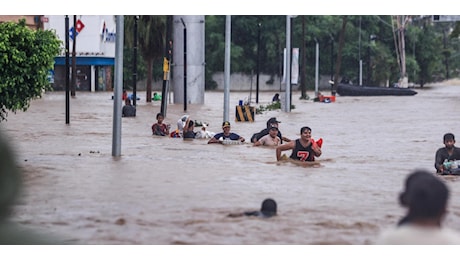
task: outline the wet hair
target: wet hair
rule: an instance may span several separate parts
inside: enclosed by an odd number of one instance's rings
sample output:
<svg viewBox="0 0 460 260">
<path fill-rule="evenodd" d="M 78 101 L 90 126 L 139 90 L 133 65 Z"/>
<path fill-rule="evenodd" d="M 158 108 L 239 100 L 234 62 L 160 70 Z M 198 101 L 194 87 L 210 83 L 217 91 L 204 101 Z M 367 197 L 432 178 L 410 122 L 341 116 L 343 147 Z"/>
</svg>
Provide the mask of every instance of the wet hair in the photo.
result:
<svg viewBox="0 0 460 260">
<path fill-rule="evenodd" d="M 269 217 L 276 215 L 277 211 L 277 205 L 275 201 L 273 199 L 269 198 L 267 199 L 266 199 L 262 202 L 261 211 L 261 212 L 264 216 Z"/>
<path fill-rule="evenodd" d="M 157 120 L 160 116 L 164 117 L 164 116 L 160 111 L 159 113 L 157 113 L 156 118 Z"/>
<path fill-rule="evenodd" d="M 300 134 L 301 134 L 306 130 L 312 131 L 311 130 L 311 128 L 307 126 L 305 126 L 300 129 Z"/>
<path fill-rule="evenodd" d="M 450 133 L 446 133 L 443 138 L 443 140 L 444 142 L 452 140 L 455 141 L 455 138 L 454 134 Z"/>
<path fill-rule="evenodd" d="M 190 120 L 188 126 L 189 127 L 195 126 L 194 125 L 194 121 Z"/>
<path fill-rule="evenodd" d="M 401 205 L 408 208 L 410 212 L 397 224 L 400 225 L 411 222 L 420 219 L 432 219 L 439 218 L 445 211 L 449 195 L 449 191 L 446 185 L 439 178 L 424 170 L 417 170 L 412 173 L 406 178 L 405 185 L 405 190 L 400 194 L 399 199 Z"/>
</svg>

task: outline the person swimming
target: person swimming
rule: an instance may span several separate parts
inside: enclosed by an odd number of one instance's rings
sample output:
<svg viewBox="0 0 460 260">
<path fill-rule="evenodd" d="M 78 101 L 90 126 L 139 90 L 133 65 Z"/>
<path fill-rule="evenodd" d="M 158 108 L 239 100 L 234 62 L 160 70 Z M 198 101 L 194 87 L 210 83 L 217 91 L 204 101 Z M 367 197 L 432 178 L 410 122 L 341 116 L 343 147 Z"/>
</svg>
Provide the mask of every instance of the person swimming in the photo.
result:
<svg viewBox="0 0 460 260">
<path fill-rule="evenodd" d="M 277 206 L 276 202 L 272 199 L 270 198 L 266 198 L 262 203 L 260 211 L 246 211 L 242 213 L 232 213 L 228 214 L 228 217 L 233 217 L 250 216 L 254 216 L 263 218 L 267 218 L 271 217 L 276 216 L 277 212 Z"/>
</svg>

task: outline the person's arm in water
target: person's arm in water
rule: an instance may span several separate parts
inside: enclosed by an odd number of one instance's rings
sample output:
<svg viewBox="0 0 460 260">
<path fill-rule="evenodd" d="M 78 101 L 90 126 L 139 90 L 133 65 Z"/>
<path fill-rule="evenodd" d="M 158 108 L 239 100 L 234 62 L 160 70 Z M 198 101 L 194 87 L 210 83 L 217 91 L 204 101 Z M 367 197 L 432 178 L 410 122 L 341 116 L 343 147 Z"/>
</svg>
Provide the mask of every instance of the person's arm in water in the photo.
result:
<svg viewBox="0 0 460 260">
<path fill-rule="evenodd" d="M 215 136 L 211 138 L 208 142 L 208 144 L 216 143 L 220 143 L 221 145 L 222 141 L 219 140 L 219 139 L 221 135 L 220 133 L 215 135 L 213 135 Z"/>
<path fill-rule="evenodd" d="M 287 142 L 291 142 L 291 139 L 288 138 L 284 136 L 282 136 L 282 141 Z"/>
<path fill-rule="evenodd" d="M 443 164 L 444 162 L 444 157 L 442 155 L 442 149 L 438 149 L 436 152 L 435 157 L 435 167 L 438 173 L 442 173 L 444 170 Z"/>
<path fill-rule="evenodd" d="M 276 157 L 277 161 L 280 161 L 281 157 L 281 152 L 283 151 L 290 150 L 294 149 L 295 145 L 295 141 L 292 141 L 285 144 L 281 145 L 276 148 Z"/>
<path fill-rule="evenodd" d="M 254 142 L 253 146 L 260 146 L 264 144 L 259 140 L 255 142 Z"/>
</svg>

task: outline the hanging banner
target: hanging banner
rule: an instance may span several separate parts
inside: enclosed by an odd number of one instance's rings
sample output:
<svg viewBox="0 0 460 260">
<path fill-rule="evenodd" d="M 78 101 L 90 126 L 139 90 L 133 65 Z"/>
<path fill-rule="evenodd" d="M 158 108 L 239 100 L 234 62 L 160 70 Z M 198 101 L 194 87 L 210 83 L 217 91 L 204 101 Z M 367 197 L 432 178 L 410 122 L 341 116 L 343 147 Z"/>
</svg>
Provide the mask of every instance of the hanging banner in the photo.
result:
<svg viewBox="0 0 460 260">
<path fill-rule="evenodd" d="M 292 54 L 291 71 L 291 84 L 298 84 L 299 74 L 299 48 L 293 48 L 292 50 Z"/>
<path fill-rule="evenodd" d="M 291 84 L 298 84 L 299 76 L 299 48 L 294 48 L 292 49 L 291 58 Z M 286 50 L 284 47 L 283 54 L 283 69 L 282 82 L 280 83 L 285 84 L 286 82 L 286 68 L 287 70 L 286 61 Z"/>
</svg>

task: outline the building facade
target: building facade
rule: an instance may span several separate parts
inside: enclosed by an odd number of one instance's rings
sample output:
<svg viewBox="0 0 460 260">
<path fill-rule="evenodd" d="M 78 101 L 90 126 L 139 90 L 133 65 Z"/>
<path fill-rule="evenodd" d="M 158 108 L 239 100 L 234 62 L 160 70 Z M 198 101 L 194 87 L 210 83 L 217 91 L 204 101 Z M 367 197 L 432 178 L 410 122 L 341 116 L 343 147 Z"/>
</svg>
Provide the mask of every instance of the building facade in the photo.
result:
<svg viewBox="0 0 460 260">
<path fill-rule="evenodd" d="M 113 68 L 115 60 L 115 50 L 116 28 L 115 16 L 111 15 L 72 15 L 68 16 L 69 40 L 69 65 L 72 66 L 72 57 L 74 42 L 75 41 L 76 84 L 75 91 L 113 91 Z M 66 84 L 66 59 L 65 55 L 66 35 L 66 15 L 45 15 L 43 19 L 43 28 L 46 30 L 54 30 L 62 43 L 62 51 L 60 55 L 55 58 L 55 65 L 51 81 L 55 90 L 65 90 Z"/>
</svg>

